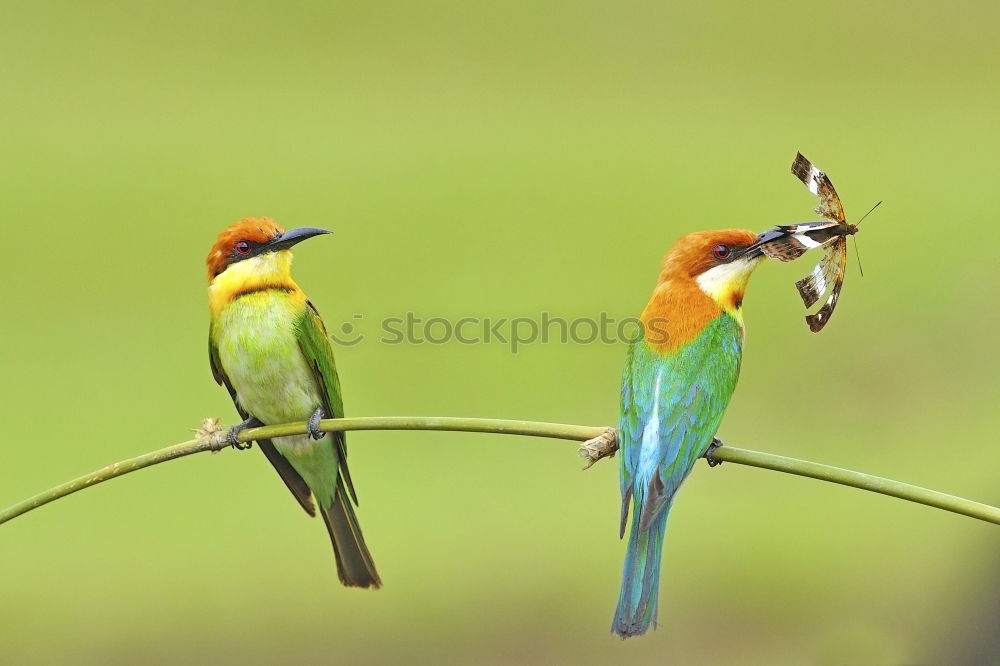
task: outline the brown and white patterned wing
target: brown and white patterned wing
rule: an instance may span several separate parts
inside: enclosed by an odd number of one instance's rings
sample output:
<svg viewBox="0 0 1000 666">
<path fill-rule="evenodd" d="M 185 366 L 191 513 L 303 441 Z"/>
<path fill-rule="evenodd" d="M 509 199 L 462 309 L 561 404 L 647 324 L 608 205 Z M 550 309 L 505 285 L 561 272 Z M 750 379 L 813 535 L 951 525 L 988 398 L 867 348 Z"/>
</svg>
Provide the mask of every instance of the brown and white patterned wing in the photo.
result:
<svg viewBox="0 0 1000 666">
<path fill-rule="evenodd" d="M 829 294 L 825 302 L 815 314 L 807 315 L 805 319 L 812 332 L 819 332 L 830 319 L 841 294 L 847 265 L 847 238 L 841 237 L 829 245 L 825 257 L 811 274 L 795 284 L 807 307 L 811 307 L 829 287 Z"/>
<path fill-rule="evenodd" d="M 797 259 L 810 249 L 802 240 L 793 235 L 787 235 L 765 243 L 759 247 L 765 256 L 785 262 Z"/>
<path fill-rule="evenodd" d="M 758 242 L 760 249 L 766 256 L 786 262 L 796 259 L 809 250 L 821 247 L 841 236 L 839 232 L 840 226 L 831 222 L 779 226 L 774 232 L 769 232 L 766 238 L 762 238 Z"/>
<path fill-rule="evenodd" d="M 791 168 L 792 173 L 804 184 L 810 192 L 818 197 L 820 203 L 814 211 L 827 219 L 843 224 L 846 220 L 842 204 L 836 191 L 828 177 L 799 152 L 797 154 Z"/>
<path fill-rule="evenodd" d="M 846 260 L 846 241 L 842 238 L 838 238 L 827 246 L 824 256 L 821 260 L 808 275 L 796 282 L 796 287 L 806 307 L 811 307 L 836 283 L 842 260 Z"/>
</svg>

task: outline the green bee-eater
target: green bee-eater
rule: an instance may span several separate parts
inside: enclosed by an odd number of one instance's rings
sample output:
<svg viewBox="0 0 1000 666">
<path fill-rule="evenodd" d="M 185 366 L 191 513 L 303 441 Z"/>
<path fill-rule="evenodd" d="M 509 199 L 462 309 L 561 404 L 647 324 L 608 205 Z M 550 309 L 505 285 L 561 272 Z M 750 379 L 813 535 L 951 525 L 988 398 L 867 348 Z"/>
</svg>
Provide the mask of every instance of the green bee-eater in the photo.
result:
<svg viewBox="0 0 1000 666">
<path fill-rule="evenodd" d="M 211 367 L 216 381 L 226 386 L 244 422 L 229 430 L 229 440 L 235 447 L 240 430 L 259 425 L 303 421 L 310 423 L 308 435 L 280 437 L 256 442 L 302 507 L 311 515 L 315 515 L 314 498 L 332 539 L 340 581 L 347 586 L 378 587 L 382 584 L 365 543 L 351 501 L 357 502 L 347 465 L 344 433 L 332 433 L 331 438 L 317 428 L 319 419 L 343 417 L 341 389 L 331 346 L 321 317 L 291 276 L 292 246 L 301 241 L 330 231 L 308 228 L 286 231 L 268 218 L 246 218 L 221 232 L 207 258 L 211 319 L 209 341 Z"/>
<path fill-rule="evenodd" d="M 623 638 L 644 633 L 656 618 L 660 563 L 667 518 L 674 495 L 698 458 L 708 451 L 737 383 L 744 337 L 742 304 L 747 281 L 762 256 L 756 234 L 742 229 L 693 233 L 681 238 L 666 255 L 652 296 L 640 317 L 645 337 L 629 346 L 623 375 L 620 426 L 620 479 L 622 502 L 620 532 L 623 536 L 630 508 L 632 521 L 618 603 L 612 629 Z"/>
</svg>

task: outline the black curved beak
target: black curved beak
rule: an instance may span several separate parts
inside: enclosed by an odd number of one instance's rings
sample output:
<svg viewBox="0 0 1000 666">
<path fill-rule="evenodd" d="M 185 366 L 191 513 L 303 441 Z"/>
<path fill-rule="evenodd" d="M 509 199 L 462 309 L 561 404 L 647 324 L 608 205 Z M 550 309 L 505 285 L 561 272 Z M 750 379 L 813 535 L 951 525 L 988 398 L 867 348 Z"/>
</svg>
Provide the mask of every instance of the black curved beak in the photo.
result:
<svg viewBox="0 0 1000 666">
<path fill-rule="evenodd" d="M 787 232 L 772 228 L 759 234 L 756 241 L 745 249 L 741 254 L 741 258 L 756 258 L 765 255 L 762 248 L 767 244 L 787 235 Z"/>
<path fill-rule="evenodd" d="M 317 228 L 306 227 L 286 231 L 272 240 L 267 245 L 267 251 L 274 251 L 287 249 L 304 240 L 320 235 L 333 233 L 328 230 Z"/>
</svg>

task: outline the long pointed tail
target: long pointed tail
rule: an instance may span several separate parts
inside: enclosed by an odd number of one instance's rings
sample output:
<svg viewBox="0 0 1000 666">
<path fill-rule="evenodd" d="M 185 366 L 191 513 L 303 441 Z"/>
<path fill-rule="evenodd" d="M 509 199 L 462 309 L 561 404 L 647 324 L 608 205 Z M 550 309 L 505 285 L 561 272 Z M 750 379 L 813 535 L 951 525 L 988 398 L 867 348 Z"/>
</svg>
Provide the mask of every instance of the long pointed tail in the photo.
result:
<svg viewBox="0 0 1000 666">
<path fill-rule="evenodd" d="M 339 481 L 333 503 L 328 507 L 322 507 L 321 511 L 332 541 L 340 580 L 346 586 L 379 588 L 382 584 L 373 560 L 364 541 L 359 524 L 350 499 L 345 490 L 343 481 Z"/>
<path fill-rule="evenodd" d="M 612 627 L 613 631 L 623 639 L 643 634 L 656 619 L 661 555 L 670 505 L 666 505 L 647 530 L 640 530 L 638 516 L 633 516 L 623 572 L 622 584 Z"/>
</svg>

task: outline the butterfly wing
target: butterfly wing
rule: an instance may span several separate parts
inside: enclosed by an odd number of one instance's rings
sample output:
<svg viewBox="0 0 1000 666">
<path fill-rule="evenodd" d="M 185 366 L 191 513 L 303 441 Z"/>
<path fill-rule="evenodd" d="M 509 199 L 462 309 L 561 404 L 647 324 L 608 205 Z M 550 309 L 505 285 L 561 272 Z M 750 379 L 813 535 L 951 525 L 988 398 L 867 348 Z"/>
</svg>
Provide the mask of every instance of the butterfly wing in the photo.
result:
<svg viewBox="0 0 1000 666">
<path fill-rule="evenodd" d="M 839 237 L 830 244 L 823 259 L 809 275 L 795 283 L 807 307 L 810 307 L 818 301 L 823 294 L 829 291 L 827 299 L 816 313 L 806 316 L 806 322 L 812 332 L 819 332 L 828 322 L 835 308 L 840 296 L 846 271 L 847 259 L 847 242 L 845 237 Z"/>
<path fill-rule="evenodd" d="M 791 225 L 781 225 L 770 231 L 761 234 L 757 243 L 760 249 L 766 256 L 787 262 L 798 258 L 809 250 L 820 247 L 841 235 L 840 226 L 832 222 L 817 222 Z"/>
<path fill-rule="evenodd" d="M 791 168 L 792 173 L 804 184 L 810 192 L 818 197 L 820 203 L 814 211 L 826 219 L 843 224 L 846 220 L 841 201 L 834 187 L 825 173 L 821 171 L 799 152 L 797 154 Z"/>
<path fill-rule="evenodd" d="M 842 255 L 846 255 L 846 243 L 842 237 L 829 244 L 822 259 L 807 276 L 796 282 L 796 287 L 806 307 L 812 307 L 830 288 L 837 281 L 839 268 L 842 259 Z"/>
</svg>

